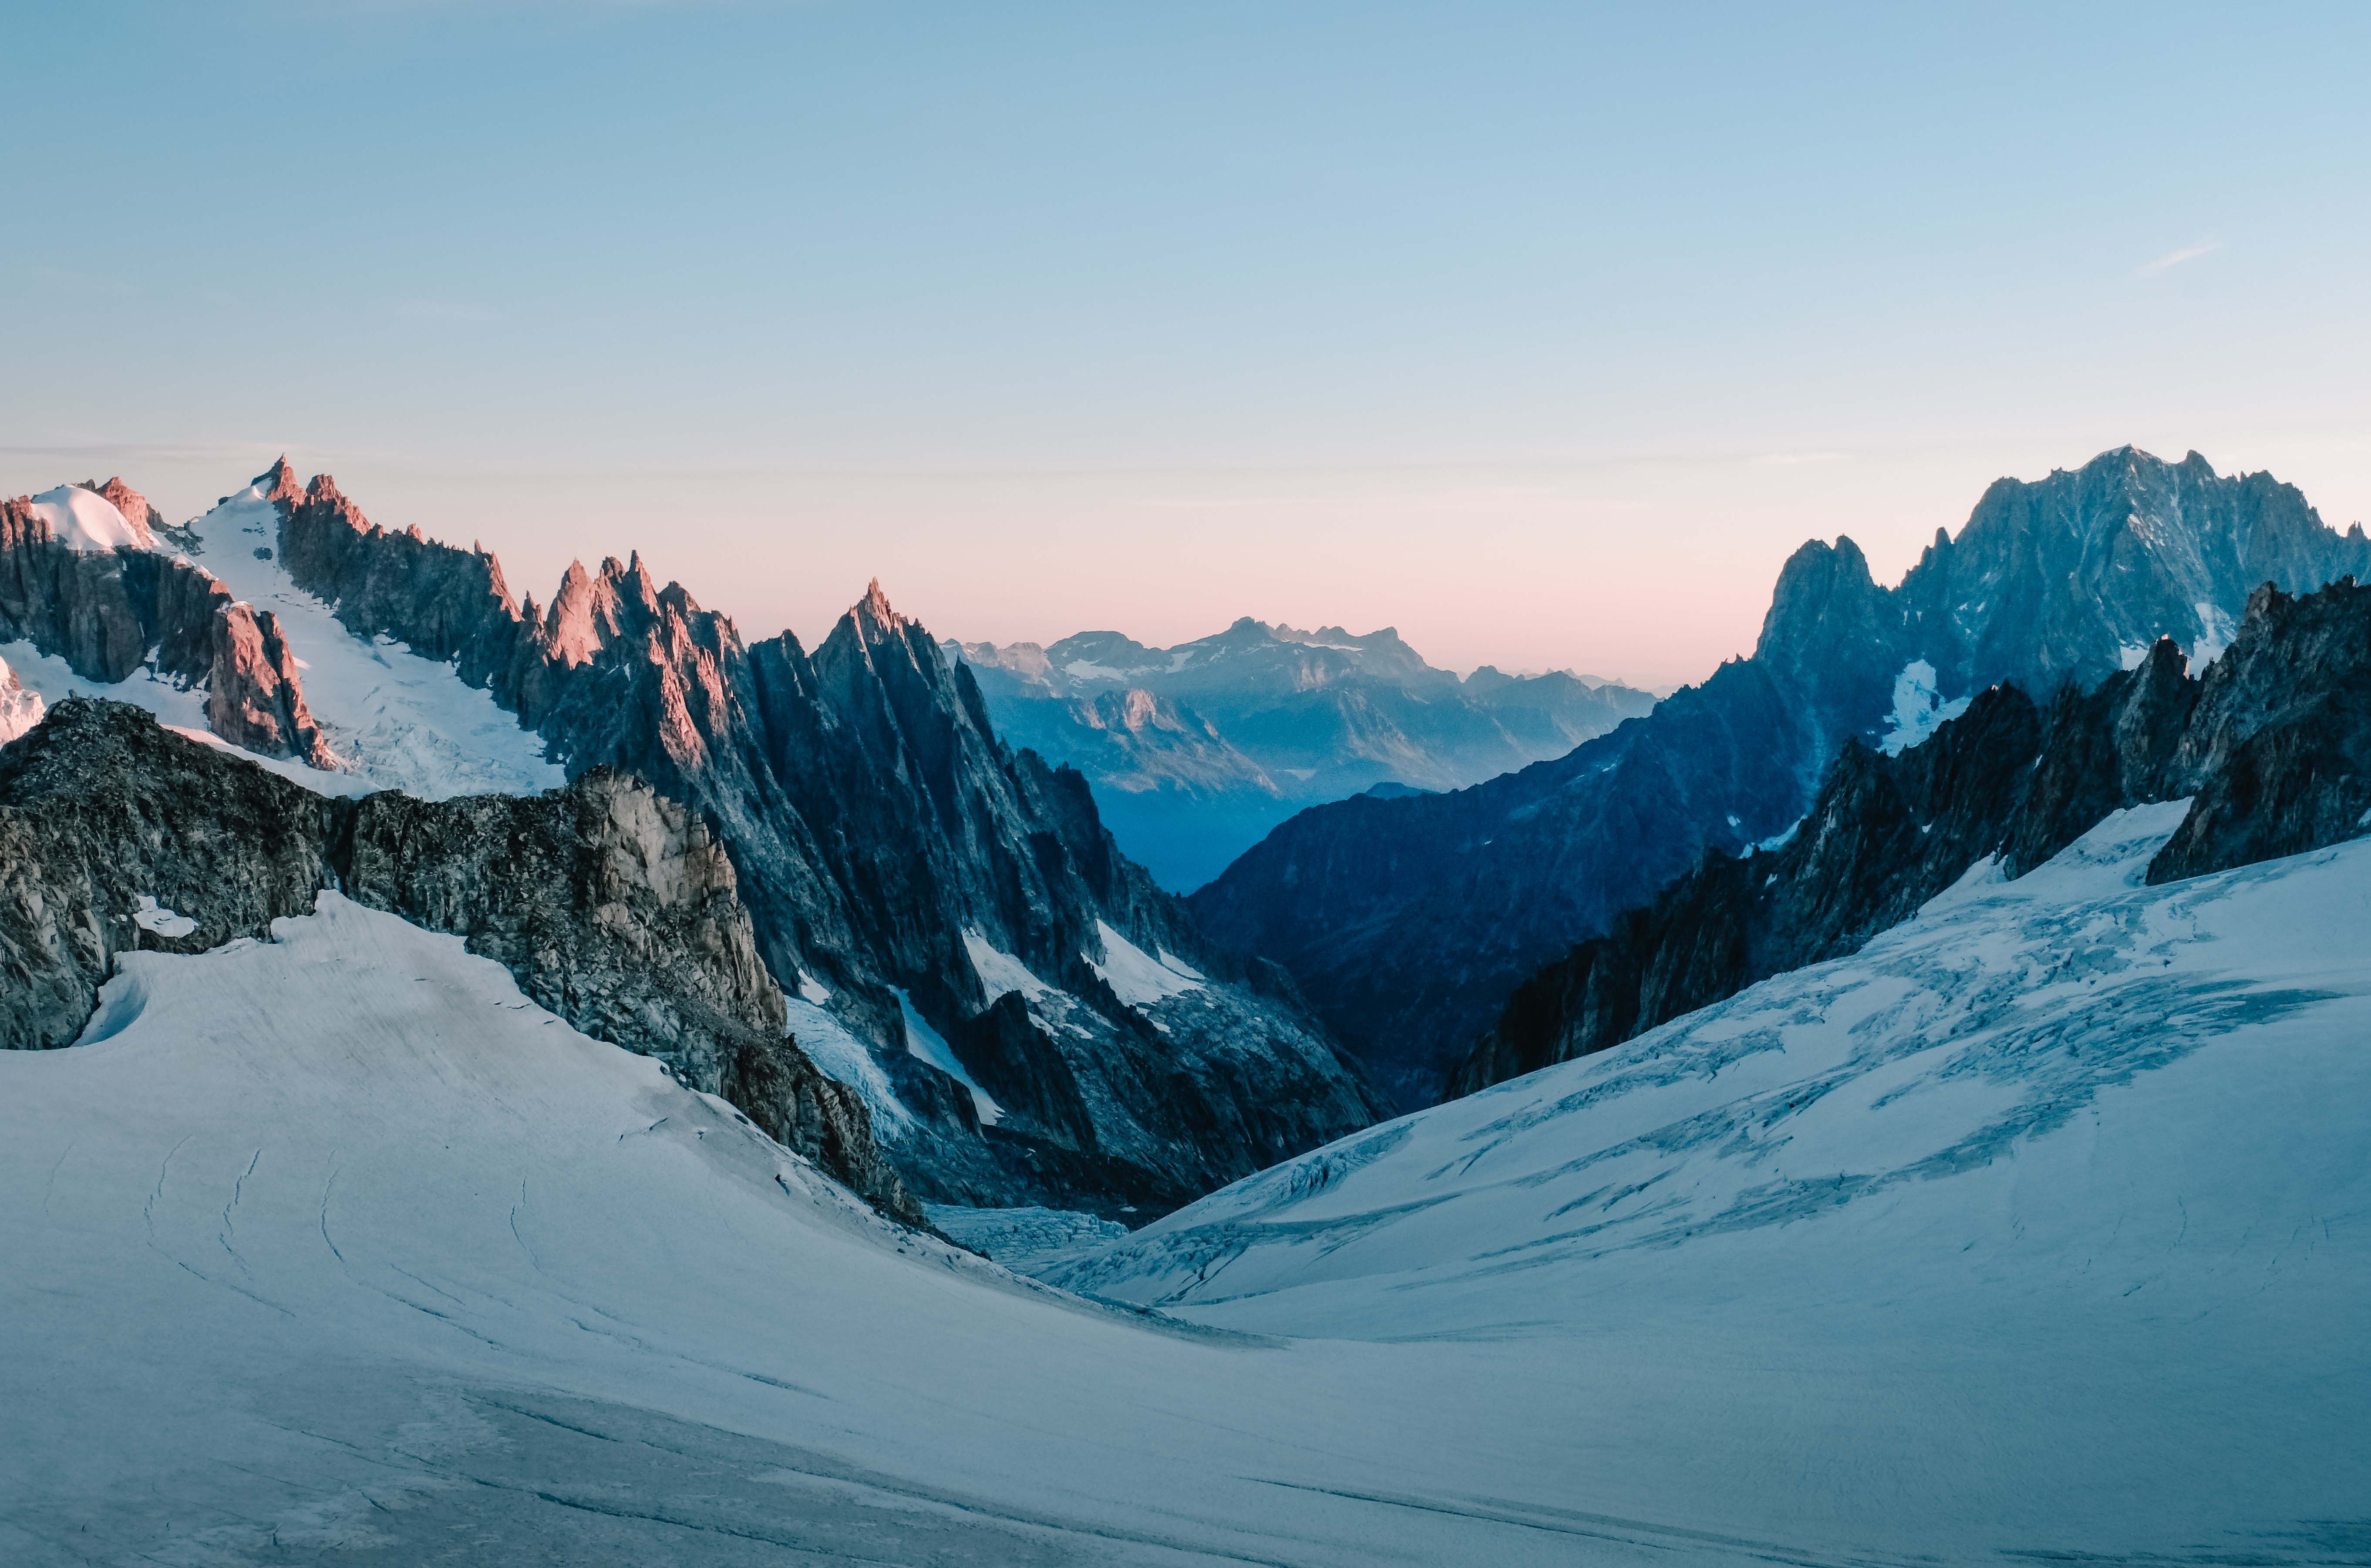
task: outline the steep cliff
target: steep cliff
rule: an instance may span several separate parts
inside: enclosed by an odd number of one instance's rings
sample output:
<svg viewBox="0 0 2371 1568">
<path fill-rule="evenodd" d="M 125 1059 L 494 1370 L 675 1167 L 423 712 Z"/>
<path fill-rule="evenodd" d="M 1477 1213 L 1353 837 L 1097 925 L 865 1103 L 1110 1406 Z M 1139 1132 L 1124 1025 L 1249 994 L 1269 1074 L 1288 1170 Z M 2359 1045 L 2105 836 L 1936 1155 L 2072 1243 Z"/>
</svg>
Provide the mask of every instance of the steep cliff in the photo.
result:
<svg viewBox="0 0 2371 1568">
<path fill-rule="evenodd" d="M 1784 832 L 1811 807 L 1830 763 L 1851 739 L 1901 750 L 1975 694 L 2005 680 L 2046 696 L 2068 681 L 2087 688 L 2135 663 L 2165 635 L 2204 663 L 2228 641 L 2259 583 L 2298 594 L 2371 568 L 2371 539 L 2326 527 L 2296 490 L 2263 474 L 2223 478 L 2195 453 L 2176 465 L 2125 447 L 2031 483 L 2003 479 L 1989 489 L 1958 536 L 1941 534 L 1896 588 L 1879 587 L 1851 541 L 1807 545 L 1786 564 L 1753 654 L 1567 755 L 1453 794 L 1336 803 L 1295 816 L 1191 900 L 1213 939 L 1269 956 L 1293 970 L 1317 1010 L 1407 1105 L 1423 1103 L 1524 976 L 1648 899 L 1710 848 L 1731 856 Z"/>
<path fill-rule="evenodd" d="M 2136 668 L 2111 674 L 2088 691 L 2068 683 L 2043 713 L 2015 686 L 1992 686 L 1924 744 L 1890 757 L 1848 741 L 1809 813 L 1782 847 L 1740 857 L 1710 850 L 1694 869 L 1517 987 L 1492 1026 L 1447 1076 L 1443 1095 L 1452 1099 L 1561 1061 L 1603 1050 L 1775 974 L 1850 953 L 1970 874 L 2010 881 L 2050 860 L 2115 810 L 2192 796 L 2189 813 L 2146 870 L 2152 884 L 2299 853 L 2371 832 L 2371 594 L 2348 577 L 2302 599 L 2260 589 L 2228 648 L 2196 679 L 2170 639 L 2158 641 Z"/>
</svg>

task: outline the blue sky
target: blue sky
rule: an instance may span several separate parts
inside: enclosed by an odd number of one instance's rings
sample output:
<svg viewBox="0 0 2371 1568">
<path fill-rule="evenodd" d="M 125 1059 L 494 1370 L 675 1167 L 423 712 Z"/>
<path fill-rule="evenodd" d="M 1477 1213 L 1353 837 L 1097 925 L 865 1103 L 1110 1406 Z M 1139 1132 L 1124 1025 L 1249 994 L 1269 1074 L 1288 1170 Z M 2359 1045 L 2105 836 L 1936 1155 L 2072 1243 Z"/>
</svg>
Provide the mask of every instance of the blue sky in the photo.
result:
<svg viewBox="0 0 2371 1568">
<path fill-rule="evenodd" d="M 0 26 L 19 89 L 0 179 L 18 237 L 0 257 L 8 360 L 0 484 L 18 491 L 104 467 L 186 513 L 287 448 L 305 470 L 328 468 L 382 521 L 491 545 L 539 594 L 571 556 L 635 548 L 758 635 L 786 624 L 811 637 L 873 576 L 940 632 L 1007 640 L 1110 626 L 1157 642 L 1213 630 L 1236 616 L 1398 626 L 1435 660 L 1692 679 L 1750 641 L 1778 561 L 1804 536 L 1850 531 L 1891 572 L 2002 472 L 2034 476 L 2127 440 L 2295 478 L 2334 523 L 2371 515 L 2368 11 L 2175 6 L 951 6 L 813 3 L 16 6 Z"/>
</svg>

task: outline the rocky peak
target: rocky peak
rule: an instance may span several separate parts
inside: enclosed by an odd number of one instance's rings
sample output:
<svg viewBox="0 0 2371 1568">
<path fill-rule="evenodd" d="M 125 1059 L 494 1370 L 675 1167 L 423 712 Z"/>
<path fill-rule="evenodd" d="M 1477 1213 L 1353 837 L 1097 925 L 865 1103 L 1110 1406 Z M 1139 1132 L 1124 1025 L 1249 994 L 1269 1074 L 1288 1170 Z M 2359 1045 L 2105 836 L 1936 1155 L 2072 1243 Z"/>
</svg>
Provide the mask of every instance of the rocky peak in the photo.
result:
<svg viewBox="0 0 2371 1568">
<path fill-rule="evenodd" d="M 306 488 L 299 483 L 286 455 L 283 454 L 272 466 L 252 482 L 262 493 L 265 499 L 277 502 L 295 504 L 306 499 Z"/>
</svg>

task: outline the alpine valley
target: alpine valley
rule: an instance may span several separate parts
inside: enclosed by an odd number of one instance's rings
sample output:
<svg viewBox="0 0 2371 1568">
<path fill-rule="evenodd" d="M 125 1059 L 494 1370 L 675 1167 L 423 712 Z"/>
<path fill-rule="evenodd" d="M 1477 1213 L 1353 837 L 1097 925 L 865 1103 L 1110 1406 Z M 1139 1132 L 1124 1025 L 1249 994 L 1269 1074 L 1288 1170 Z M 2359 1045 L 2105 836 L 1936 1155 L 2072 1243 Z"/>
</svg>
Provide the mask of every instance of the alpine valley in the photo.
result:
<svg viewBox="0 0 2371 1568">
<path fill-rule="evenodd" d="M 492 554 L 375 526 L 332 480 L 275 467 L 178 526 L 119 478 L 0 502 L 0 1559 L 14 1563 L 1755 1564 L 2371 1563 L 2371 540 L 2329 528 L 2292 487 L 2123 448 L 2035 482 L 2002 480 L 1891 589 L 1845 539 L 1788 561 L 1754 652 L 1665 699 L 1577 678 L 1431 671 L 1394 636 L 1255 624 L 1167 651 L 1097 632 L 1036 650 L 943 642 L 868 592 L 811 651 L 787 633 L 754 642 L 635 559 L 570 570 L 547 605 L 515 598 Z M 1174 894 L 1233 840 L 1251 847 L 1190 899 Z"/>
</svg>

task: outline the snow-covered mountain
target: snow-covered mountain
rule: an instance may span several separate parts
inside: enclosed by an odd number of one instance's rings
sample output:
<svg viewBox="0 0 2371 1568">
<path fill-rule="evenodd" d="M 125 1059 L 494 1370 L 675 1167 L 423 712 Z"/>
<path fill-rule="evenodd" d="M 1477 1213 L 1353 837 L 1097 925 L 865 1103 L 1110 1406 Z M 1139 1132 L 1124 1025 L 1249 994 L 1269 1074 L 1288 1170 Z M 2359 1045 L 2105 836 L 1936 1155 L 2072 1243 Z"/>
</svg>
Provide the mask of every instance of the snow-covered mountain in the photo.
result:
<svg viewBox="0 0 2371 1568">
<path fill-rule="evenodd" d="M 1806 817 L 1780 841 L 1734 859 L 1713 852 L 1655 897 L 1522 984 L 1446 1087 L 1454 1095 L 1608 1046 L 1777 973 L 1848 953 L 1982 863 L 2013 878 L 2041 863 L 2111 810 L 2195 796 L 2199 803 L 2149 871 L 2155 882 L 2338 843 L 2371 826 L 2371 589 L 2346 579 L 2296 599 L 2266 586 L 2252 595 L 2232 641 L 2196 679 L 2170 638 L 2088 692 L 2068 686 L 2043 709 L 2009 682 L 1989 688 L 1916 745 L 1884 755 L 1848 742 Z"/>
<path fill-rule="evenodd" d="M 1678 1474 L 1698 1478 L 1706 1529 L 1785 1540 L 1808 1562 L 1852 1551 L 1954 1562 L 2065 1555 L 2111 1561 L 2353 1560 L 2365 1546 L 2359 1500 L 2371 1493 L 2371 1189 L 2361 1110 L 2371 1091 L 2371 841 L 2156 887 L 2144 880 L 2189 801 L 2119 812 L 2038 870 L 2009 883 L 1978 873 L 1853 956 L 1776 977 L 1613 1049 L 1409 1116 L 1245 1181 L 1053 1274 L 1059 1282 L 1231 1330 L 1397 1343 L 1518 1343 L 1560 1377 L 1585 1366 L 1544 1431 L 1589 1430 L 1598 1446 L 1574 1493 L 1619 1516 Z"/>
<path fill-rule="evenodd" d="M 130 522 L 152 510 L 120 482 L 0 504 L 0 657 L 50 703 L 79 692 L 138 704 L 189 737 L 224 745 L 314 791 L 348 797 L 395 789 L 421 801 L 545 791 L 603 766 L 632 774 L 691 810 L 726 847 L 764 969 L 785 991 L 784 1018 L 807 1057 L 862 1098 L 892 1159 L 920 1196 L 949 1203 L 1043 1203 L 1118 1215 L 1154 1213 L 1373 1119 L 1382 1103 L 1273 969 L 1209 948 L 1184 910 L 1112 846 L 1083 781 L 999 741 L 969 678 L 874 588 L 811 654 L 788 634 L 756 643 L 634 560 L 571 569 L 547 609 L 513 599 L 493 556 L 377 527 L 325 475 L 301 485 L 284 461 L 182 528 Z"/>
<path fill-rule="evenodd" d="M 2006 679 L 2046 702 L 2065 680 L 2087 686 L 2136 663 L 2159 636 L 2169 636 L 2201 663 L 2227 641 L 2259 584 L 2306 594 L 2350 573 L 2371 578 L 2371 539 L 2327 527 L 2299 491 L 2264 473 L 2220 477 L 2195 453 L 2177 465 L 2127 446 L 2032 483 L 2004 479 L 1990 488 L 1957 536 L 1940 536 L 1897 587 L 1879 588 L 1850 540 L 1804 545 L 1782 571 L 1755 651 L 1570 754 L 1456 793 L 1336 802 L 1295 816 L 1193 896 L 1193 909 L 1214 938 L 1286 964 L 1319 1011 L 1405 1106 L 1429 1102 L 1447 1066 L 1466 1051 L 1523 979 L 1640 905 L 1711 848 L 1730 855 L 1783 834 L 1809 810 L 1830 764 L 1848 739 L 1900 750 L 1981 690 Z"/>
<path fill-rule="evenodd" d="M 1224 631 L 1171 648 L 1149 648 L 1116 632 L 1084 632 L 1049 645 L 946 642 L 948 656 L 970 663 L 1000 734 L 1085 774 L 1121 847 L 1178 892 L 1198 886 L 1295 811 L 1387 785 L 1408 790 L 1452 790 L 1556 755 L 1654 706 L 1649 693 L 1564 672 L 1517 677 L 1486 665 L 1464 678 L 1429 665 L 1390 628 L 1357 636 L 1337 626 L 1308 631 L 1242 617 Z"/>
</svg>

